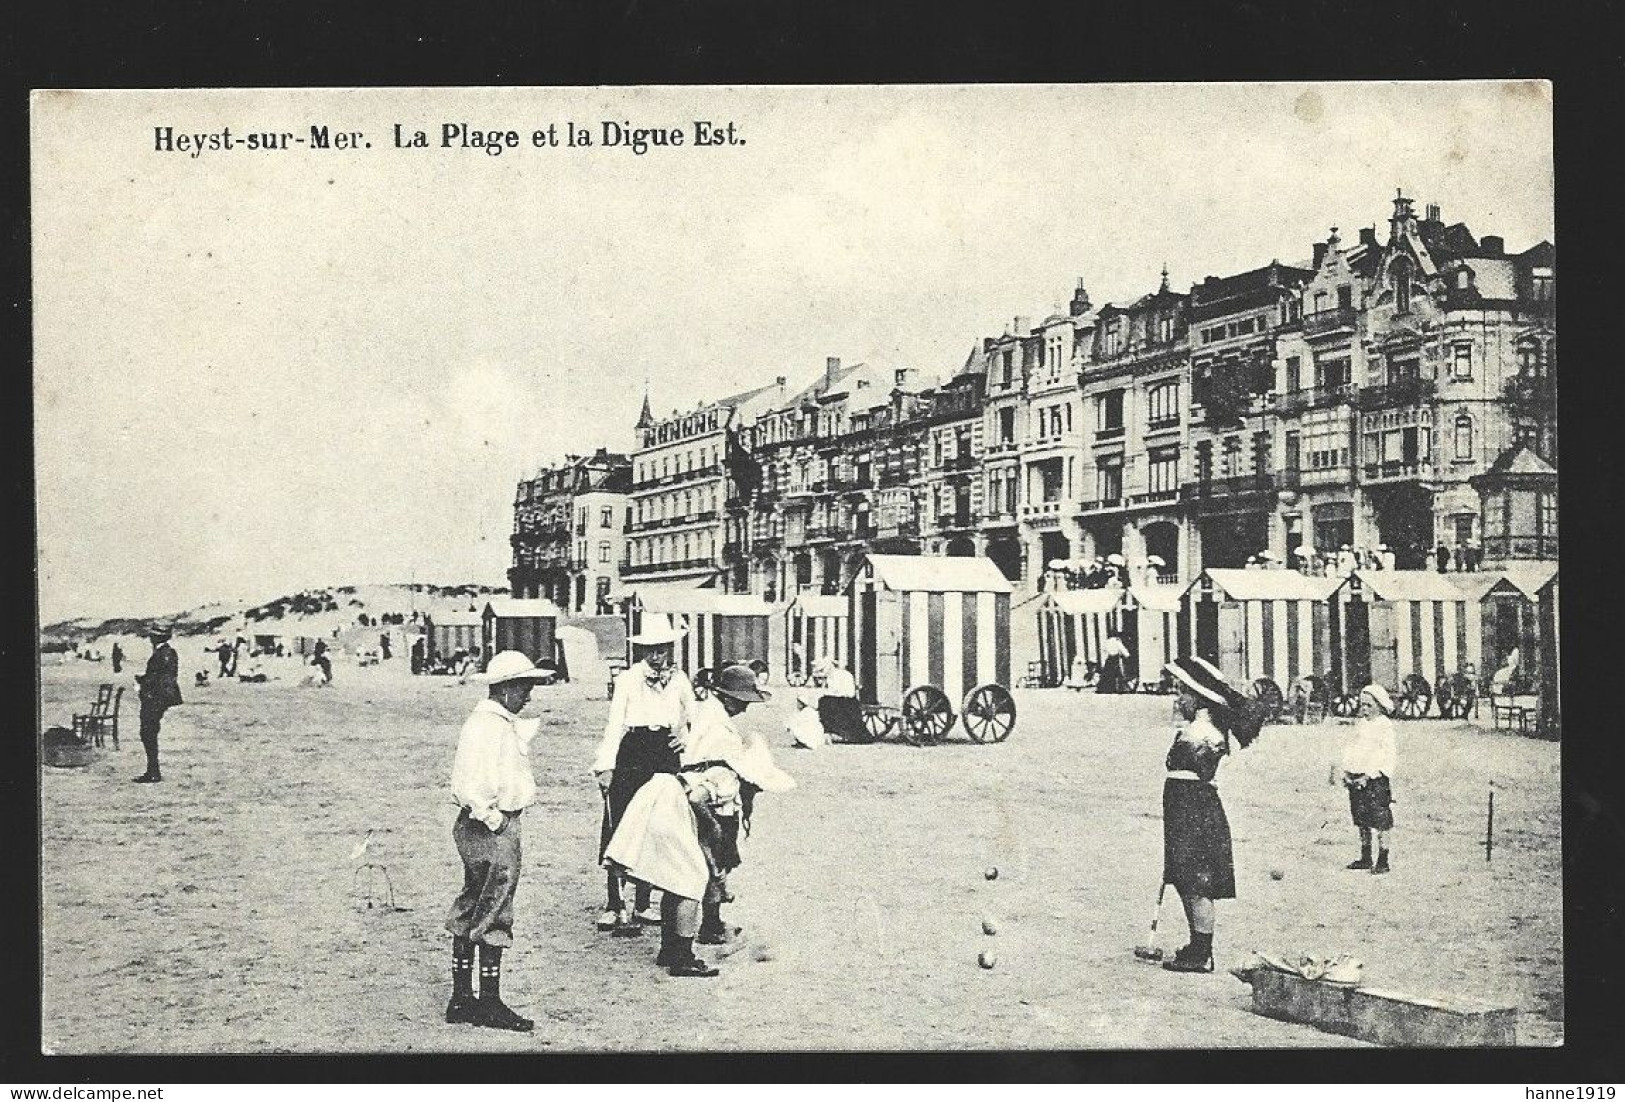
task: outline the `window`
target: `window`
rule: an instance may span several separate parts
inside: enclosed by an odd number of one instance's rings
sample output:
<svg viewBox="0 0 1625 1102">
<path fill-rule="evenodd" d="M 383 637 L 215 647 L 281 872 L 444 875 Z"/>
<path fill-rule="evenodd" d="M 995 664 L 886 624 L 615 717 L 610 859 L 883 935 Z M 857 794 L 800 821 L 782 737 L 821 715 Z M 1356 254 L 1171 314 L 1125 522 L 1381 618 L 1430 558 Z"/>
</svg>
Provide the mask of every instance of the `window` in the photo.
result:
<svg viewBox="0 0 1625 1102">
<path fill-rule="evenodd" d="M 1466 290 L 1470 289 L 1471 283 L 1471 271 L 1464 267 L 1458 270 L 1456 277 L 1456 284 L 1458 289 L 1462 290 Z"/>
<path fill-rule="evenodd" d="M 1177 379 L 1153 385 L 1147 390 L 1148 426 L 1153 429 L 1178 425 L 1180 421 L 1179 394 L 1179 384 Z"/>
<path fill-rule="evenodd" d="M 1293 356 L 1286 359 L 1286 391 L 1291 392 L 1299 390 L 1301 385 L 1301 357 Z"/>
<path fill-rule="evenodd" d="M 1158 319 L 1158 340 L 1162 343 L 1169 343 L 1173 341 L 1174 337 L 1174 319 L 1171 317 L 1163 317 Z"/>
<path fill-rule="evenodd" d="M 1015 408 L 1006 406 L 998 411 L 999 425 L 999 442 L 1007 444 L 1014 441 L 1014 432 Z"/>
<path fill-rule="evenodd" d="M 1213 473 L 1212 442 L 1204 440 L 1197 442 L 1195 450 L 1195 471 L 1197 482 L 1206 483 L 1211 481 Z"/>
<path fill-rule="evenodd" d="M 1325 312 L 1328 307 L 1328 294 L 1323 291 L 1315 292 L 1314 299 L 1314 313 L 1319 314 Z"/>
<path fill-rule="evenodd" d="M 1515 443 L 1539 452 L 1539 428 L 1535 424 L 1521 423 L 1515 426 Z"/>
<path fill-rule="evenodd" d="M 1406 313 L 1410 312 L 1411 296 L 1411 290 L 1410 267 L 1408 259 L 1401 257 L 1394 262 L 1392 277 L 1395 295 L 1395 310 L 1400 313 Z"/>
<path fill-rule="evenodd" d="M 601 508 L 600 519 L 600 526 L 608 528 L 613 526 L 613 507 L 609 506 L 605 506 Z"/>
<path fill-rule="evenodd" d="M 1064 405 L 1064 411 L 1065 431 L 1070 434 L 1073 430 L 1072 406 L 1069 402 Z"/>
<path fill-rule="evenodd" d="M 1533 297 L 1538 301 L 1547 302 L 1551 301 L 1554 295 L 1554 279 L 1551 269 L 1543 268 L 1535 268 L 1531 275 Z"/>
<path fill-rule="evenodd" d="M 1148 489 L 1152 494 L 1177 491 L 1179 484 L 1179 449 L 1175 447 L 1154 449 L 1150 452 L 1148 470 Z"/>
<path fill-rule="evenodd" d="M 1007 387 L 1012 386 L 1014 358 L 1012 349 L 1005 349 L 1002 355 L 1002 362 L 1001 385 Z"/>
<path fill-rule="evenodd" d="M 1454 437 L 1455 459 L 1459 461 L 1470 460 L 1474 457 L 1473 438 L 1473 423 L 1469 416 L 1462 414 L 1457 417 L 1454 423 Z"/>
<path fill-rule="evenodd" d="M 1269 432 L 1264 431 L 1254 433 L 1252 442 L 1253 462 L 1253 473 L 1262 475 L 1268 473 L 1270 466 L 1271 437 Z"/>
<path fill-rule="evenodd" d="M 1123 429 L 1123 390 L 1114 390 L 1097 397 L 1097 435 L 1103 436 L 1120 434 Z"/>
<path fill-rule="evenodd" d="M 611 560 L 611 544 L 607 541 L 603 541 L 599 543 L 599 557 L 598 561 L 601 563 L 609 563 Z"/>
<path fill-rule="evenodd" d="M 1458 380 L 1472 380 L 1472 346 L 1468 344 L 1459 344 L 1454 346 L 1453 377 Z"/>
<path fill-rule="evenodd" d="M 1537 495 L 1537 535 L 1543 537 L 1556 537 L 1558 524 L 1556 493 L 1541 490 Z"/>
<path fill-rule="evenodd" d="M 1123 347 L 1123 318 L 1113 318 L 1107 325 L 1104 340 L 1104 351 L 1106 356 L 1113 356 L 1119 354 Z"/>
<path fill-rule="evenodd" d="M 1337 291 L 1338 305 L 1340 309 L 1347 310 L 1352 308 L 1352 287 L 1347 284 L 1338 286 Z"/>
<path fill-rule="evenodd" d="M 1122 471 L 1121 460 L 1097 467 L 1097 490 L 1098 500 L 1105 502 L 1115 502 L 1122 498 Z"/>
</svg>

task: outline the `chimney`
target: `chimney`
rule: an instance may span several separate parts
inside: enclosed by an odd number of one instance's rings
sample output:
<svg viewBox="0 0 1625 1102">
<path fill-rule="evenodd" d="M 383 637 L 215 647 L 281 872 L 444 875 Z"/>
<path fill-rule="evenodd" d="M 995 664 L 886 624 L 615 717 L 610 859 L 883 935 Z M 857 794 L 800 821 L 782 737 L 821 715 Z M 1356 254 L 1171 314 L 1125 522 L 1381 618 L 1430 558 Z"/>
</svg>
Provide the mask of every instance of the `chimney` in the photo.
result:
<svg viewBox="0 0 1625 1102">
<path fill-rule="evenodd" d="M 902 390 L 908 385 L 912 371 L 912 369 L 906 368 L 900 368 L 895 370 L 894 374 L 895 380 L 895 389 Z"/>
<path fill-rule="evenodd" d="M 776 377 L 776 385 L 782 388 L 786 385 L 787 379 L 783 374 Z"/>
<path fill-rule="evenodd" d="M 1360 229 L 1359 234 L 1360 244 L 1373 248 L 1377 247 L 1377 241 L 1375 227 L 1365 227 Z"/>
<path fill-rule="evenodd" d="M 1326 254 L 1327 246 L 1325 242 L 1316 242 L 1314 246 L 1312 267 L 1316 269 L 1320 268 Z"/>
<path fill-rule="evenodd" d="M 1013 335 L 1018 336 L 1024 336 L 1030 332 L 1030 317 L 1017 315 L 1013 321 Z"/>
<path fill-rule="evenodd" d="M 831 356 L 826 358 L 825 380 L 825 387 L 833 386 L 836 375 L 840 372 L 841 362 L 840 358 Z"/>
<path fill-rule="evenodd" d="M 1070 304 L 1069 314 L 1074 317 L 1080 316 L 1087 312 L 1091 305 L 1089 297 L 1085 287 L 1084 279 L 1080 277 Z"/>
<path fill-rule="evenodd" d="M 1442 221 L 1441 216 L 1441 208 L 1436 204 L 1428 204 L 1426 207 L 1426 220 L 1430 222 L 1438 223 Z"/>
<path fill-rule="evenodd" d="M 1500 236 L 1488 235 L 1481 238 L 1480 245 L 1482 252 L 1490 256 L 1500 257 L 1504 255 L 1504 239 Z"/>
</svg>

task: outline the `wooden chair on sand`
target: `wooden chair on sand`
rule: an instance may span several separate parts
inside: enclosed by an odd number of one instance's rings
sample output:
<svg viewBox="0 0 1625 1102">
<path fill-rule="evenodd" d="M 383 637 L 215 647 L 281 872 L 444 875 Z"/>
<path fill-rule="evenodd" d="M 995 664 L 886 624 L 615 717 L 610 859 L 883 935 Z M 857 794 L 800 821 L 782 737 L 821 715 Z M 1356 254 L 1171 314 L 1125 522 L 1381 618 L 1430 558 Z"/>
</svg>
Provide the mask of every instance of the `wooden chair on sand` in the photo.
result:
<svg viewBox="0 0 1625 1102">
<path fill-rule="evenodd" d="M 82 739 L 98 747 L 103 746 L 106 734 L 111 733 L 114 749 L 119 748 L 119 712 L 124 688 L 102 683 L 89 713 L 74 714 L 72 731 Z"/>
</svg>

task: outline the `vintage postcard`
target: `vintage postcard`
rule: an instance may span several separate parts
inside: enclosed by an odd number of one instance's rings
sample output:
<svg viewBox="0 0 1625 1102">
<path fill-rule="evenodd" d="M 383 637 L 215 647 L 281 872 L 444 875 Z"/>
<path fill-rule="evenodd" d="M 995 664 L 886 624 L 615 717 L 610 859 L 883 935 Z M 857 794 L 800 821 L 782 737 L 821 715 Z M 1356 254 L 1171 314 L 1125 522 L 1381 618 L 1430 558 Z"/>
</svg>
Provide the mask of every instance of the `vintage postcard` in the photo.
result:
<svg viewBox="0 0 1625 1102">
<path fill-rule="evenodd" d="M 1558 1046 L 1564 1039 L 1556 292 L 1550 85 L 1477 83 L 35 91 L 30 154 L 40 642 L 42 1044 L 50 1054 L 795 1051 Z"/>
</svg>

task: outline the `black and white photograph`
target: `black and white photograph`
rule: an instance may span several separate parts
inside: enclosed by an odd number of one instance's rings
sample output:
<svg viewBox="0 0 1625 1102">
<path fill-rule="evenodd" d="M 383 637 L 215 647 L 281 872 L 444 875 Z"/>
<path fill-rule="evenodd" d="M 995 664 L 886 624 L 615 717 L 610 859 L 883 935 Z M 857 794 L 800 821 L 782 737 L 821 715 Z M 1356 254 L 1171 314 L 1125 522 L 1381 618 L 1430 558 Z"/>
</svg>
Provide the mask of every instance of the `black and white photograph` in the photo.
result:
<svg viewBox="0 0 1625 1102">
<path fill-rule="evenodd" d="M 1552 1048 L 1566 1042 L 1553 93 L 1546 80 L 1396 82 L 35 90 L 30 105 L 33 446 L 37 536 L 41 1048 L 47 1056 Z"/>
</svg>

